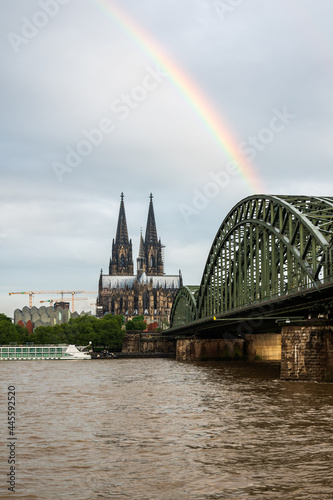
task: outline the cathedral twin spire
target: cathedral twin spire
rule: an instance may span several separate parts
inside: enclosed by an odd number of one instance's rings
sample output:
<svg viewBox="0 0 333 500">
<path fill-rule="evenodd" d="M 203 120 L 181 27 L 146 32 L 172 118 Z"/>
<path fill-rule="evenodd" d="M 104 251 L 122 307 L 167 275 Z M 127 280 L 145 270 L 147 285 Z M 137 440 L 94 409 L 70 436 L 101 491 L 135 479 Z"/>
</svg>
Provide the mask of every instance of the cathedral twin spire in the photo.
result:
<svg viewBox="0 0 333 500">
<path fill-rule="evenodd" d="M 137 265 L 138 279 L 144 272 L 148 275 L 164 275 L 164 270 L 162 252 L 162 245 L 160 240 L 158 240 L 156 226 L 153 204 L 153 195 L 150 193 L 150 199 L 145 237 L 143 240 L 142 229 L 140 234 L 139 253 L 137 260 Z M 117 227 L 116 238 L 112 243 L 112 255 L 110 260 L 109 271 L 109 275 L 133 275 L 132 245 L 132 241 L 128 239 L 127 223 L 126 218 L 124 202 L 124 195 L 122 192 Z"/>
<path fill-rule="evenodd" d="M 150 202 L 149 206 L 147 222 L 145 238 L 145 243 L 155 244 L 158 241 L 157 236 L 156 226 L 153 205 L 153 196 L 154 195 L 150 194 Z"/>
<path fill-rule="evenodd" d="M 116 243 L 119 243 L 128 244 L 128 235 L 126 218 L 124 202 L 124 195 L 125 194 L 121 193 L 121 200 L 119 213 L 118 220 L 116 236 Z"/>
<path fill-rule="evenodd" d="M 132 246 L 132 241 L 128 239 L 128 235 L 123 193 L 121 193 L 121 200 L 118 219 L 116 238 L 112 243 L 112 253 L 109 265 L 109 275 L 133 275 L 133 269 Z"/>
</svg>

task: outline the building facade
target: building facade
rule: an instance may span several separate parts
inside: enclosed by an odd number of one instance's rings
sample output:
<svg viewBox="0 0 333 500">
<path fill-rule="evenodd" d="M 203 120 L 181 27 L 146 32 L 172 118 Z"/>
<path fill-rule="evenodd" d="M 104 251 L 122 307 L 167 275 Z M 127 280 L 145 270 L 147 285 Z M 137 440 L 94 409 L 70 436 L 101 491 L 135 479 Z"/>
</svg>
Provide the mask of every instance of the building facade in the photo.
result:
<svg viewBox="0 0 333 500">
<path fill-rule="evenodd" d="M 124 315 L 126 321 L 137 315 L 143 315 L 148 324 L 156 321 L 161 328 L 168 323 L 172 305 L 176 292 L 182 285 L 181 271 L 178 275 L 166 275 L 164 271 L 163 246 L 157 235 L 152 193 L 150 197 L 146 229 L 144 239 L 141 230 L 137 263 L 137 270 L 136 275 L 133 270 L 132 242 L 128 235 L 123 192 L 122 192 L 115 240 L 113 239 L 108 274 L 103 274 L 102 269 L 99 280 L 99 290 L 97 302 L 97 313 L 100 317 L 107 313 Z"/>
</svg>

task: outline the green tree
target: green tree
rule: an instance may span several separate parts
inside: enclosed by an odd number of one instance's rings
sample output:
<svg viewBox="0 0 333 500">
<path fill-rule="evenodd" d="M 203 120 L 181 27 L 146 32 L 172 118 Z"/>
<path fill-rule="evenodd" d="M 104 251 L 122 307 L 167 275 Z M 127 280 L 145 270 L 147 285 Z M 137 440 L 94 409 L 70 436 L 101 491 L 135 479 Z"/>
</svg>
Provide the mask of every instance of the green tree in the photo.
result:
<svg viewBox="0 0 333 500">
<path fill-rule="evenodd" d="M 6 321 L 12 324 L 12 320 L 9 317 L 2 313 L 0 313 L 0 322 L 2 321 Z"/>
<path fill-rule="evenodd" d="M 3 314 L 0 314 L 0 344 L 9 344 L 10 342 L 23 343 L 28 341 L 37 344 L 57 344 L 61 343 L 81 345 L 87 345 L 91 342 L 93 346 L 98 346 L 114 350 L 120 349 L 122 345 L 124 334 L 122 330 L 123 316 L 121 315 L 115 316 L 111 314 L 107 314 L 101 319 L 88 315 L 84 315 L 74 319 L 70 319 L 68 323 L 51 326 L 41 326 L 36 328 L 34 332 L 30 335 L 27 329 L 13 324 L 10 318 Z"/>
<path fill-rule="evenodd" d="M 98 329 L 98 341 L 99 345 L 112 350 L 116 350 L 121 348 L 123 341 L 124 333 L 121 328 L 122 320 L 122 316 L 115 316 L 108 314 L 98 321 L 97 325 Z"/>
<path fill-rule="evenodd" d="M 5 345 L 14 342 L 21 344 L 26 342 L 29 335 L 29 333 L 27 329 L 18 325 L 13 324 L 10 318 L 3 314 L 0 314 L 0 344 Z"/>
<path fill-rule="evenodd" d="M 30 336 L 29 340 L 37 344 L 57 344 L 63 342 L 63 335 L 61 335 L 62 331 L 59 324 L 54 326 L 43 326 L 37 327 L 33 333 Z"/>
<path fill-rule="evenodd" d="M 145 321 L 144 320 L 144 316 L 142 316 L 138 315 L 138 316 L 133 317 L 133 319 L 128 321 L 126 324 L 126 331 L 141 330 L 145 330 L 147 327 L 147 325 Z"/>
<path fill-rule="evenodd" d="M 77 318 L 71 319 L 67 324 L 61 325 L 64 329 L 65 334 L 67 343 L 81 345 L 88 345 L 90 341 L 95 345 L 96 337 L 96 324 L 99 320 L 92 316 L 84 315 Z"/>
</svg>

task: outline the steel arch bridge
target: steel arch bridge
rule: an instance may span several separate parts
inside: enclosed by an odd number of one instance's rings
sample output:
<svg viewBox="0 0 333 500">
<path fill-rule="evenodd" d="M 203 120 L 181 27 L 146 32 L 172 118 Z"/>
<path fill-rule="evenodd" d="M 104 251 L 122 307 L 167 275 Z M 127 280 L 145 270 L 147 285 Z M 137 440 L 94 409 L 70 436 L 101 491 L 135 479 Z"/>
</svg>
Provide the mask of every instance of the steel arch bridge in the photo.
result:
<svg viewBox="0 0 333 500">
<path fill-rule="evenodd" d="M 175 298 L 172 309 L 170 323 L 171 328 L 187 324 L 194 321 L 258 304 L 265 300 L 283 297 L 297 292 L 325 286 L 333 286 L 333 197 L 255 195 L 242 200 L 230 211 L 222 223 L 212 244 L 203 272 L 200 287 L 184 287 L 180 289 Z"/>
<path fill-rule="evenodd" d="M 196 304 L 199 290 L 199 286 L 182 286 L 176 295 L 173 304 L 170 316 L 170 323 L 173 327 L 177 327 L 195 321 L 197 316 L 197 308 Z"/>
</svg>

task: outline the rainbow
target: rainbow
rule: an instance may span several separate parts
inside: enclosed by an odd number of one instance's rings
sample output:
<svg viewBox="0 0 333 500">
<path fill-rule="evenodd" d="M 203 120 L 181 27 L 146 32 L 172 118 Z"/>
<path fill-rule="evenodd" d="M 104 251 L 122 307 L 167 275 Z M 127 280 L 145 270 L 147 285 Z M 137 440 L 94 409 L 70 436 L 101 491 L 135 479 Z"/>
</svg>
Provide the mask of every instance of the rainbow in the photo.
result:
<svg viewBox="0 0 333 500">
<path fill-rule="evenodd" d="M 180 67 L 159 45 L 143 28 L 117 5 L 109 0 L 92 0 L 97 6 L 110 16 L 120 29 L 128 35 L 140 48 L 145 53 L 168 73 L 169 78 L 177 89 L 187 101 L 197 114 L 211 135 L 229 158 L 232 161 L 238 165 L 242 176 L 249 186 L 256 194 L 264 191 L 262 184 L 257 175 L 253 167 L 239 151 L 238 146 L 229 129 L 215 110 L 214 106 L 203 92 L 197 85 Z"/>
</svg>

